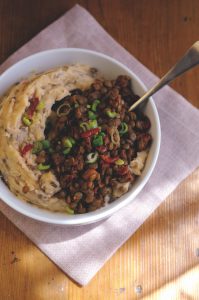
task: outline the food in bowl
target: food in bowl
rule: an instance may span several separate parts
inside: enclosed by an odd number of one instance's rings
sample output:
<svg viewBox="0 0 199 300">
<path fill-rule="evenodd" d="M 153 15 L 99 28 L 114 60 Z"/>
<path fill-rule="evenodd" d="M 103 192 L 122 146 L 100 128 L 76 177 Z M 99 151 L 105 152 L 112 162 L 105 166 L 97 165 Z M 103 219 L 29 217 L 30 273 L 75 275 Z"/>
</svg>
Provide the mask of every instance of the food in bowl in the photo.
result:
<svg viewBox="0 0 199 300">
<path fill-rule="evenodd" d="M 0 111 L 0 132 L 1 136 L 0 153 L 0 170 L 5 181 L 13 193 L 22 199 L 43 208 L 53 211 L 65 212 L 71 214 L 79 214 L 93 211 L 118 198 L 125 194 L 143 170 L 150 146 L 153 138 L 149 132 L 150 126 L 150 119 L 140 111 L 128 112 L 129 107 L 139 97 L 133 93 L 130 77 L 121 75 L 112 80 L 107 80 L 102 77 L 95 68 L 85 65 L 76 64 L 61 67 L 33 76 L 16 84 L 2 97 Z"/>
</svg>

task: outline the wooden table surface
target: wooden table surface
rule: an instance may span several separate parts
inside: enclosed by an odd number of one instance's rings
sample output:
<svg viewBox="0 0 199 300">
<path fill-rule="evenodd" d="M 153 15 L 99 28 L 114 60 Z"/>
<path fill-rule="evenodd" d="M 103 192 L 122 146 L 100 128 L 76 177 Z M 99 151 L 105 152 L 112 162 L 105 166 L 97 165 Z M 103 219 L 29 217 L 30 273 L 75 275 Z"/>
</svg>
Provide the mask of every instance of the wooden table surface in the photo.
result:
<svg viewBox="0 0 199 300">
<path fill-rule="evenodd" d="M 41 300 L 49 299 L 54 300 L 79 300 L 150 299 L 165 300 L 180 299 L 199 299 L 199 173 L 197 169 L 176 189 L 139 229 L 104 266 L 86 287 L 79 287 L 65 275 L 43 254 L 10 222 L 0 213 L 0 300 L 6 300 Z M 121 1 L 101 0 L 83 0 L 77 2 L 88 10 L 105 28 L 109 33 L 131 53 L 150 69 L 159 76 L 163 75 L 169 68 L 185 51 L 194 42 L 199 39 L 199 0 L 125 0 Z M 36 0 L 32 1 L 22 0 L 0 0 L 0 63 L 42 29 L 60 16 L 74 5 L 77 1 L 57 0 Z M 172 86 L 192 103 L 199 108 L 199 69 L 196 68 L 175 81 Z"/>
</svg>

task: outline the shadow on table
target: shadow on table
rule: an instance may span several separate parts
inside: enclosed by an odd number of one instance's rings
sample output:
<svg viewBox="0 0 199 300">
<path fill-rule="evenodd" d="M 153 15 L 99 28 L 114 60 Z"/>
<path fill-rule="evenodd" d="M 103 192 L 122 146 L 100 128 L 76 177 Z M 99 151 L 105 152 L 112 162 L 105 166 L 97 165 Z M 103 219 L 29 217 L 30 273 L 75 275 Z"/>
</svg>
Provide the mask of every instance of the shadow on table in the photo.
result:
<svg viewBox="0 0 199 300">
<path fill-rule="evenodd" d="M 198 299 L 199 295 L 199 284 L 198 286 L 199 278 L 199 264 L 197 264 L 197 265 L 187 271 L 166 284 L 159 288 L 151 294 L 147 295 L 144 297 L 140 298 L 140 300 L 150 300 L 154 299 L 163 300 L 169 299 L 178 300 L 176 299 L 183 300 L 194 300 Z"/>
<path fill-rule="evenodd" d="M 138 232 L 137 231 L 131 241 L 139 244 L 139 251 L 132 245 L 132 251 L 139 252 L 140 261 L 138 266 L 142 269 L 138 273 L 138 278 L 136 278 L 142 286 L 142 300 L 156 299 L 160 300 L 171 299 L 180 299 L 184 300 L 199 299 L 199 280 L 198 257 L 197 250 L 199 247 L 198 231 L 199 209 L 199 191 L 197 187 L 199 178 L 199 171 L 197 170 L 184 181 L 180 185 L 176 191 L 163 203 L 164 209 L 158 209 L 147 221 Z M 176 297 L 171 296 L 175 293 L 175 283 L 180 277 L 181 284 L 178 289 L 178 293 Z M 197 276 L 197 297 L 192 296 L 191 289 L 194 284 L 196 289 L 195 280 Z M 194 270 L 193 276 L 190 270 Z M 189 273 L 190 276 L 184 276 Z M 153 296 L 159 293 L 157 297 Z M 166 290 L 168 294 L 166 298 Z"/>
</svg>

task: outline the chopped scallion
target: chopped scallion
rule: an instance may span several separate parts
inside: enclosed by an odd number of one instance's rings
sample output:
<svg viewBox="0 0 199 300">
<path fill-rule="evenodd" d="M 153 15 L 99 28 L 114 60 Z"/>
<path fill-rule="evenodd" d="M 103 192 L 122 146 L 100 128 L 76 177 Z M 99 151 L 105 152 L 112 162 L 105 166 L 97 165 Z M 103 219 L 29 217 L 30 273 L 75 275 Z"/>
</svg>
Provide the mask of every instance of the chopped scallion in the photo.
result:
<svg viewBox="0 0 199 300">
<path fill-rule="evenodd" d="M 95 113 L 91 111 L 88 111 L 88 118 L 91 120 L 95 120 L 97 117 Z"/>
<path fill-rule="evenodd" d="M 63 152 L 64 155 L 67 155 L 71 150 L 71 148 L 66 148 Z"/>
<path fill-rule="evenodd" d="M 63 146 L 67 148 L 72 148 L 73 145 L 70 139 L 69 138 L 65 138 L 63 141 Z"/>
<path fill-rule="evenodd" d="M 86 163 L 94 163 L 97 161 L 99 154 L 97 152 L 93 152 L 91 154 L 90 152 L 87 156 L 87 160 Z"/>
<path fill-rule="evenodd" d="M 22 120 L 23 122 L 26 126 L 30 126 L 32 123 L 30 119 L 29 120 L 27 116 L 23 116 Z"/>
<path fill-rule="evenodd" d="M 40 142 L 42 141 L 35 141 L 34 144 L 32 151 L 33 154 L 37 154 L 42 151 L 43 147 L 42 143 Z"/>
<path fill-rule="evenodd" d="M 119 159 L 115 161 L 115 164 L 119 166 L 123 165 L 124 164 L 124 160 L 120 159 Z"/>
<path fill-rule="evenodd" d="M 126 133 L 127 131 L 128 133 L 128 126 L 125 122 L 121 122 L 121 126 L 120 124 L 121 129 L 119 131 L 120 135 L 122 135 Z"/>
<path fill-rule="evenodd" d="M 38 170 L 42 171 L 50 169 L 50 165 L 45 165 L 41 163 L 37 166 Z"/>
<path fill-rule="evenodd" d="M 84 130 L 82 131 L 86 131 L 90 128 L 88 128 L 88 123 L 84 122 L 83 121 L 80 125 L 80 127 Z"/>
<path fill-rule="evenodd" d="M 43 140 L 41 141 L 43 148 L 44 149 L 48 149 L 50 147 L 50 143 L 49 140 Z"/>
<path fill-rule="evenodd" d="M 91 129 L 99 127 L 98 126 L 97 120 L 90 120 L 88 123 L 88 129 Z"/>
<path fill-rule="evenodd" d="M 74 210 L 73 210 L 68 206 L 66 206 L 66 211 L 67 213 L 72 215 L 73 213 L 74 215 Z"/>
<path fill-rule="evenodd" d="M 68 138 L 73 146 L 74 145 L 75 145 L 76 142 L 75 141 L 72 137 L 68 137 Z"/>
<path fill-rule="evenodd" d="M 45 107 L 45 102 L 44 101 L 40 101 L 36 108 L 37 111 L 40 111 L 44 109 Z"/>
<path fill-rule="evenodd" d="M 95 136 L 92 143 L 93 143 L 93 146 L 97 147 L 98 146 L 102 146 L 103 144 L 103 137 L 100 133 L 99 135 Z"/>
<path fill-rule="evenodd" d="M 92 111 L 96 112 L 97 108 L 97 107 L 100 103 L 100 100 L 96 99 L 98 100 L 96 100 L 93 102 L 91 107 Z"/>
<path fill-rule="evenodd" d="M 111 118 L 115 118 L 119 115 L 118 114 L 117 112 L 113 112 L 109 110 L 106 110 L 106 115 Z"/>
</svg>

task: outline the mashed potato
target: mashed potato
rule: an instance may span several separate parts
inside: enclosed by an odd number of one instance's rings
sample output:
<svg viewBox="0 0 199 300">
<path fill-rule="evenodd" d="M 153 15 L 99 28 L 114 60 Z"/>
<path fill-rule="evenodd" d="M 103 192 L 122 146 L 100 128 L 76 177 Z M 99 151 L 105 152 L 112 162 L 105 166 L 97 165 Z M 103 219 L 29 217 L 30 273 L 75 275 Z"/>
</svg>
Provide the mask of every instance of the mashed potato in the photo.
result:
<svg viewBox="0 0 199 300">
<path fill-rule="evenodd" d="M 69 95 L 71 90 L 78 88 L 83 90 L 89 88 L 96 78 L 97 74 L 92 72 L 90 66 L 86 65 L 77 65 L 65 66 L 51 70 L 47 72 L 35 75 L 27 79 L 22 81 L 14 86 L 2 97 L 0 109 L 0 134 L 1 138 L 0 149 L 0 170 L 4 179 L 12 192 L 20 198 L 44 208 L 55 211 L 65 211 L 66 207 L 64 199 L 59 199 L 54 196 L 60 189 L 59 183 L 52 172 L 43 173 L 36 168 L 36 156 L 29 151 L 23 155 L 20 150 L 31 145 L 36 141 L 44 138 L 44 132 L 46 120 L 51 113 L 51 108 L 54 103 Z M 22 120 L 25 112 L 30 105 L 30 100 L 36 97 L 41 105 L 32 118 L 32 122 L 29 126 L 25 126 Z"/>
</svg>

